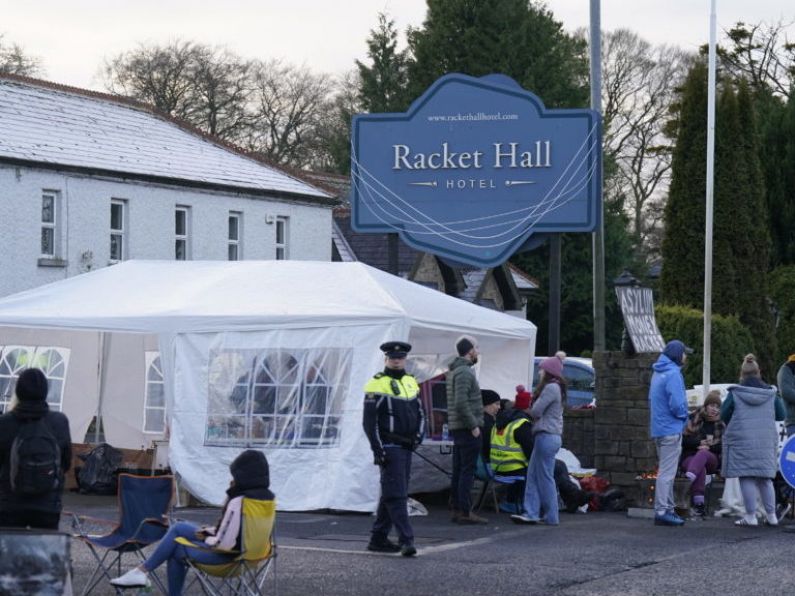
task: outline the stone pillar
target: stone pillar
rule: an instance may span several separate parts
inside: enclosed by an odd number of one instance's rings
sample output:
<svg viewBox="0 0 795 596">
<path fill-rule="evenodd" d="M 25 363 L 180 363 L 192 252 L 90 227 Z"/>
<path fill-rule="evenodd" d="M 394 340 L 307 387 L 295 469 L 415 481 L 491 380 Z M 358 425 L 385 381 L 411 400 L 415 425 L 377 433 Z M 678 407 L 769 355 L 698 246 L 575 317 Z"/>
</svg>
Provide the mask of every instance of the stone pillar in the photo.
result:
<svg viewBox="0 0 795 596">
<path fill-rule="evenodd" d="M 651 376 L 651 366 L 656 360 L 659 354 L 637 354 L 628 356 L 622 352 L 598 352 L 593 355 L 593 364 L 596 375 L 596 405 L 593 424 L 594 435 L 593 464 L 599 475 L 608 479 L 612 485 L 624 490 L 629 502 L 637 502 L 640 496 L 640 490 L 635 478 L 639 473 L 656 470 L 657 464 L 655 449 L 649 435 L 649 416 L 648 393 Z"/>
</svg>

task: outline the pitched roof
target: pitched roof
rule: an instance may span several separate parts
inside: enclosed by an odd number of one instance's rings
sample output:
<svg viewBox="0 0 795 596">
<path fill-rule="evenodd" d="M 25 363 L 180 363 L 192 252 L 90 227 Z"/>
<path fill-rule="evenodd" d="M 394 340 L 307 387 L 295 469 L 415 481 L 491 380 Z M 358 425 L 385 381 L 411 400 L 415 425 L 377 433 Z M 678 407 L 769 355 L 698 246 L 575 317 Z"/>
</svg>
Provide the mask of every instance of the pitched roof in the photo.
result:
<svg viewBox="0 0 795 596">
<path fill-rule="evenodd" d="M 172 183 L 215 187 L 227 187 L 256 194 L 280 195 L 333 205 L 331 194 L 260 160 L 221 140 L 201 132 L 187 124 L 131 99 L 79 89 L 12 75 L 0 75 L 0 161 L 36 164 L 154 179 Z"/>
</svg>

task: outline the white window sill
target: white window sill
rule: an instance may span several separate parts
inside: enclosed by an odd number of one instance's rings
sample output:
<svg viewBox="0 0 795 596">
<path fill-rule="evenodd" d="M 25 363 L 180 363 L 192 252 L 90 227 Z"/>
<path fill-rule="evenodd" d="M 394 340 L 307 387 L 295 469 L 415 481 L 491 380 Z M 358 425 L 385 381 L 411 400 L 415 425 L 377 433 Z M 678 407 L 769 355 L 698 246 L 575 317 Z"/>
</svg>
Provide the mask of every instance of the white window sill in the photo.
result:
<svg viewBox="0 0 795 596">
<path fill-rule="evenodd" d="M 38 259 L 37 263 L 39 267 L 58 268 L 64 268 L 68 266 L 68 261 L 64 259 L 53 257 L 42 257 Z"/>
</svg>

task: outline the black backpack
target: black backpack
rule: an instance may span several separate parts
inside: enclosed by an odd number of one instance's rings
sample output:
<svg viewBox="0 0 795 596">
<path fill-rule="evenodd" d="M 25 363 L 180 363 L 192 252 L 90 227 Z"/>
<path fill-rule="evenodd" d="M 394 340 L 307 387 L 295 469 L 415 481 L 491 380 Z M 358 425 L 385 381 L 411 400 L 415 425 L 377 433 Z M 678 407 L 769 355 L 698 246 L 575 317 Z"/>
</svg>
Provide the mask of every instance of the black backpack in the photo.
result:
<svg viewBox="0 0 795 596">
<path fill-rule="evenodd" d="M 21 422 L 19 431 L 12 443 L 10 453 L 10 481 L 12 492 L 21 495 L 38 495 L 54 491 L 59 487 L 61 472 L 61 450 L 48 425 L 43 418 Z"/>
</svg>

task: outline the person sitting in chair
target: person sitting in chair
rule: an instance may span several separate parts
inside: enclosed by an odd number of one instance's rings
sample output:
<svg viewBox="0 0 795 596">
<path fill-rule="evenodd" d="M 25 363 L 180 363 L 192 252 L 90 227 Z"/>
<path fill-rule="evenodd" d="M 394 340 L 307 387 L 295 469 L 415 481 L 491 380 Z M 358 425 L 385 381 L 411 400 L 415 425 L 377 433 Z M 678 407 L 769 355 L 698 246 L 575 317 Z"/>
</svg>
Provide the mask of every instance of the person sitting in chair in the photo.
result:
<svg viewBox="0 0 795 596">
<path fill-rule="evenodd" d="M 185 520 L 173 524 L 150 556 L 140 565 L 111 581 L 112 585 L 119 587 L 146 587 L 150 585 L 148 573 L 167 562 L 168 596 L 180 596 L 187 573 L 187 560 L 209 565 L 229 563 L 237 556 L 237 552 L 223 553 L 218 550 L 240 551 L 241 545 L 241 532 L 242 502 L 244 497 L 259 500 L 273 500 L 274 496 L 269 487 L 269 467 L 266 457 L 261 451 L 245 450 L 230 464 L 230 471 L 233 478 L 227 491 L 227 498 L 219 523 L 212 527 L 201 527 Z M 176 538 L 185 538 L 196 544 L 196 549 L 177 543 Z"/>
<path fill-rule="evenodd" d="M 725 424 L 720 420 L 721 400 L 720 391 L 712 390 L 708 394 L 702 407 L 689 416 L 683 435 L 682 442 L 681 468 L 685 475 L 691 483 L 690 488 L 690 493 L 694 510 L 697 516 L 702 517 L 706 516 L 705 494 L 706 478 L 707 474 L 715 474 L 720 468 L 721 446 L 721 437 L 725 429 Z"/>
</svg>

